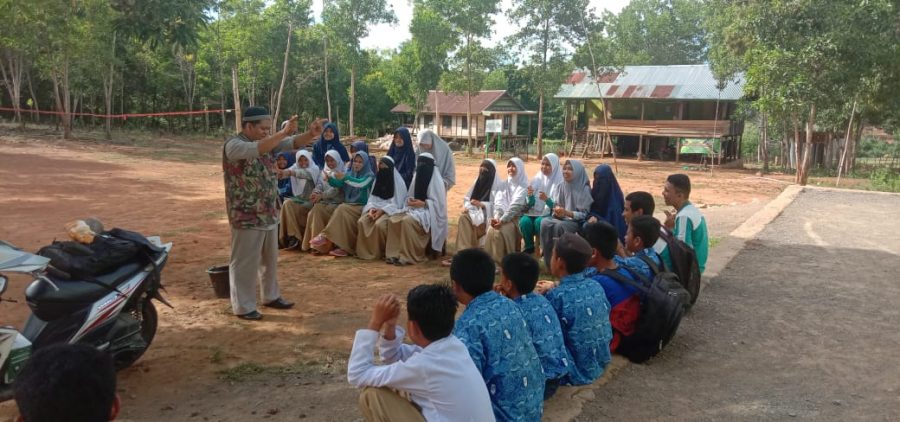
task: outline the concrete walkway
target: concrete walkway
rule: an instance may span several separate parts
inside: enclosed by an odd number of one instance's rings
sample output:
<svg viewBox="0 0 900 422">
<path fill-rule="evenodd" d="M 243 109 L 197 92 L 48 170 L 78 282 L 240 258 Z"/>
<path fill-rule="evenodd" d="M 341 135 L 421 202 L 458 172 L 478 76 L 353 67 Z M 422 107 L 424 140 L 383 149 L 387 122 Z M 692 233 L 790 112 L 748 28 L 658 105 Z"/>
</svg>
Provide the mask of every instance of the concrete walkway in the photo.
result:
<svg viewBox="0 0 900 422">
<path fill-rule="evenodd" d="M 829 420 L 900 420 L 900 238 L 896 229 L 900 211 L 900 195 L 836 190 L 793 188 L 722 241 L 723 254 L 718 265 L 710 265 L 711 276 L 691 314 L 683 322 L 677 336 L 663 353 L 646 365 L 618 365 L 618 372 L 599 387 L 583 391 L 583 410 L 576 420 Z"/>
</svg>

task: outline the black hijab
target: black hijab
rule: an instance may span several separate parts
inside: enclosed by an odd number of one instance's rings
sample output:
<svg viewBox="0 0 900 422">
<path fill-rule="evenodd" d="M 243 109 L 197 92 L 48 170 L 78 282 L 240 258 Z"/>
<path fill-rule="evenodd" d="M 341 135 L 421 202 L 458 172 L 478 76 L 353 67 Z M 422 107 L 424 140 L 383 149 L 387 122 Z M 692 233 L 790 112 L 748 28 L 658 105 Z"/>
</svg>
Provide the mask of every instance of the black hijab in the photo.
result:
<svg viewBox="0 0 900 422">
<path fill-rule="evenodd" d="M 477 178 L 472 191 L 471 198 L 479 201 L 486 202 L 490 201 L 490 196 L 496 175 L 496 168 L 493 162 L 489 160 L 484 160 L 479 167 L 479 174 Z M 481 168 L 486 168 L 486 171 L 482 171 Z"/>
<path fill-rule="evenodd" d="M 417 164 L 415 178 L 414 194 L 413 197 L 418 200 L 425 201 L 427 198 L 428 190 L 435 168 L 435 160 L 429 156 L 420 155 L 417 160 Z"/>
<path fill-rule="evenodd" d="M 394 164 L 393 160 L 387 157 L 382 157 L 380 160 L 380 164 L 384 164 L 387 168 L 378 168 L 375 180 L 372 194 L 382 199 L 388 199 L 393 198 L 395 193 L 394 172 Z"/>
</svg>

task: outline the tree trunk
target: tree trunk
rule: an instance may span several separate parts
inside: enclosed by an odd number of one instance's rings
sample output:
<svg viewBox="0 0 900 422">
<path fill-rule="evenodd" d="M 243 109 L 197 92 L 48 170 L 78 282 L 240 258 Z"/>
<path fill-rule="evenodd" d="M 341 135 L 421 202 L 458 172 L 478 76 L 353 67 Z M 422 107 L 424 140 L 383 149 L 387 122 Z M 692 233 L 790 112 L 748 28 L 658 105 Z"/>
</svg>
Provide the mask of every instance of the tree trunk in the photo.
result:
<svg viewBox="0 0 900 422">
<path fill-rule="evenodd" d="M 471 122 L 471 98 L 470 91 L 466 90 L 467 112 L 467 120 Z M 472 136 L 471 130 L 468 134 L 467 151 L 468 154 L 471 155 L 473 151 L 474 147 L 474 139 Z M 438 122 L 441 126 L 442 126 L 442 122 Z M 501 126 L 501 134 L 502 132 L 502 124 Z"/>
<path fill-rule="evenodd" d="M 354 118 L 356 91 L 356 79 L 357 67 L 355 63 L 351 66 L 350 89 L 349 102 L 348 125 L 349 125 L 348 130 L 349 136 L 352 137 L 355 135 L 354 126 L 355 125 Z"/>
<path fill-rule="evenodd" d="M 797 183 L 804 187 L 807 184 L 811 162 L 811 158 L 813 147 L 813 138 L 815 126 L 816 112 L 816 104 L 813 103 L 810 108 L 809 117 L 806 123 L 806 136 L 803 154 L 803 158 L 799 166 L 798 172 Z"/>
<path fill-rule="evenodd" d="M 544 103 L 544 96 L 543 91 L 539 97 L 538 123 L 537 126 L 537 156 L 539 160 L 543 157 L 542 140 L 543 121 Z"/>
<path fill-rule="evenodd" d="M 3 49 L 3 55 L 0 62 L 0 74 L 4 83 L 7 87 L 12 103 L 14 111 L 15 119 L 20 125 L 24 127 L 24 122 L 21 115 L 21 86 L 24 68 L 24 55 L 10 49 Z"/>
<path fill-rule="evenodd" d="M 332 122 L 332 108 L 330 100 L 329 80 L 328 71 L 328 53 L 327 34 L 323 39 L 324 67 L 324 78 L 325 90 L 327 109 L 327 119 Z"/>
<path fill-rule="evenodd" d="M 26 74 L 29 91 L 32 103 L 32 122 L 38 122 L 39 118 L 39 112 L 40 110 L 37 98 L 35 94 L 30 69 Z"/>
<path fill-rule="evenodd" d="M 232 85 L 234 104 L 235 125 L 236 129 L 236 133 L 241 132 L 242 127 L 241 123 L 242 115 L 238 77 L 237 64 L 232 65 Z"/>
<path fill-rule="evenodd" d="M 760 142 L 763 164 L 763 174 L 767 174 L 769 171 L 769 162 L 768 139 L 768 117 L 764 112 L 762 115 L 762 130 Z"/>
<path fill-rule="evenodd" d="M 112 108 L 112 101 L 114 82 L 114 74 L 115 53 L 117 33 L 113 31 L 111 50 L 111 54 L 112 60 L 110 60 L 108 73 L 103 77 L 103 88 L 105 108 L 107 116 L 105 119 L 105 136 L 107 140 L 111 140 L 111 123 L 113 111 Z"/>
<path fill-rule="evenodd" d="M 281 80 L 277 95 L 275 110 L 273 117 L 273 122 L 276 123 L 280 122 L 279 118 L 283 91 L 287 75 L 289 57 L 291 45 L 293 26 L 293 22 L 289 22 L 286 46 L 284 56 L 282 77 Z M 275 127 L 273 124 L 273 132 L 275 131 Z"/>
<path fill-rule="evenodd" d="M 798 168 L 797 164 L 799 159 L 800 147 L 800 133 L 799 122 L 795 114 L 792 117 L 793 123 L 793 127 L 794 135 L 792 153 L 791 160 L 791 168 L 796 171 Z"/>
</svg>

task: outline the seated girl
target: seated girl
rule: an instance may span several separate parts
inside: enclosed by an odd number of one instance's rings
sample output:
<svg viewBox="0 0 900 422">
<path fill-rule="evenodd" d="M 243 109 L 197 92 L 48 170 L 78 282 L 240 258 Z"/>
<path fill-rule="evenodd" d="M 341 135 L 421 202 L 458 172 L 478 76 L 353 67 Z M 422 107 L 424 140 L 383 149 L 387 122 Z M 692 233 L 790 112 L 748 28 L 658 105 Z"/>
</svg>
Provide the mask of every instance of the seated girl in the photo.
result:
<svg viewBox="0 0 900 422">
<path fill-rule="evenodd" d="M 276 157 L 276 171 L 280 171 L 288 168 L 294 164 L 294 154 L 291 152 L 283 152 Z M 293 192 L 291 188 L 291 184 L 289 179 L 278 179 L 278 191 L 280 200 L 283 201 L 293 196 Z"/>
<path fill-rule="evenodd" d="M 409 265 L 426 260 L 426 249 L 430 244 L 433 251 L 442 251 L 448 234 L 446 194 L 444 182 L 439 169 L 435 165 L 434 157 L 428 153 L 422 153 L 417 160 L 417 168 L 411 184 L 412 190 L 404 211 L 390 217 L 386 247 L 386 262 L 395 265 Z"/>
<path fill-rule="evenodd" d="M 373 188 L 366 205 L 362 211 L 362 215 L 357 222 L 358 228 L 356 247 L 356 256 L 362 259 L 381 259 L 384 255 L 384 251 L 387 235 L 388 221 L 391 216 L 403 210 L 406 204 L 408 194 L 406 184 L 401 175 L 395 168 L 394 161 L 390 156 L 384 156 L 380 161 Z"/>
<path fill-rule="evenodd" d="M 324 154 L 325 167 L 322 169 L 321 176 L 318 180 L 315 188 L 310 197 L 313 206 L 309 212 L 301 246 L 302 251 L 310 250 L 314 253 L 319 253 L 314 249 L 310 249 L 310 243 L 314 236 L 324 230 L 332 214 L 343 201 L 344 195 L 343 189 L 329 184 L 327 180 L 343 170 L 344 164 L 338 151 L 330 150 Z"/>
<path fill-rule="evenodd" d="M 616 228 L 620 242 L 624 240 L 627 227 L 623 214 L 624 208 L 624 195 L 610 166 L 606 164 L 602 164 L 597 166 L 594 170 L 593 184 L 591 190 L 591 195 L 593 199 L 587 222 L 606 221 Z"/>
<path fill-rule="evenodd" d="M 556 198 L 563 180 L 559 157 L 555 154 L 549 153 L 542 158 L 540 171 L 535 175 L 527 189 L 527 209 L 519 221 L 519 228 L 524 240 L 524 253 L 531 254 L 536 252 L 534 237 L 538 237 L 538 245 L 540 245 L 540 229 L 542 219 L 550 215 L 555 205 L 552 198 Z"/>
<path fill-rule="evenodd" d="M 350 154 L 351 158 L 356 152 L 364 152 L 368 155 L 370 168 L 374 172 L 378 169 L 378 165 L 375 157 L 369 153 L 368 144 L 363 140 L 358 140 L 351 143 L 350 148 Z M 348 162 L 346 165 L 346 172 L 350 172 L 352 163 Z"/>
<path fill-rule="evenodd" d="M 478 177 L 464 198 L 463 207 L 464 212 L 459 215 L 456 243 L 457 251 L 465 249 L 483 246 L 489 218 L 493 215 L 493 195 L 502 183 L 500 178 L 496 176 L 496 163 L 491 158 L 481 162 Z M 445 265 L 449 266 L 450 260 L 446 260 Z"/>
<path fill-rule="evenodd" d="M 519 251 L 519 243 L 520 237 L 518 228 L 519 218 L 526 208 L 526 201 L 528 182 L 524 162 L 520 159 L 515 157 L 507 161 L 507 180 L 500 185 L 501 189 L 495 193 L 495 200 L 493 204 L 493 217 L 490 221 L 490 226 L 487 230 L 485 246 L 486 251 L 491 255 L 495 262 L 500 263 L 507 254 Z"/>
<path fill-rule="evenodd" d="M 547 252 L 553 250 L 555 240 L 567 232 L 577 233 L 586 219 L 592 202 L 588 176 L 581 162 L 577 160 L 566 160 L 563 169 L 563 178 L 564 182 L 561 187 L 557 198 L 553 198 L 555 205 L 552 211 L 552 218 L 544 218 L 541 223 L 541 230 L 540 235 L 542 248 L 544 252 L 543 257 L 546 268 L 550 268 L 551 253 Z"/>
<path fill-rule="evenodd" d="M 445 184 L 445 190 L 449 191 L 456 183 L 455 164 L 452 151 L 446 141 L 441 138 L 433 131 L 429 129 L 424 129 L 418 133 L 418 144 L 417 155 L 420 156 L 424 153 L 428 153 L 432 156 Z"/>
<path fill-rule="evenodd" d="M 342 189 L 344 194 L 344 200 L 328 218 L 328 222 L 320 234 L 310 241 L 310 246 L 322 253 L 328 253 L 333 256 L 344 257 L 355 253 L 357 230 L 357 223 L 362 213 L 363 206 L 367 203 L 369 194 L 374 178 L 374 173 L 370 167 L 368 154 L 358 150 L 353 156 L 351 170 L 347 173 L 336 173 L 328 178 L 328 183 L 332 186 Z"/>
<path fill-rule="evenodd" d="M 308 214 L 313 205 L 310 197 L 320 176 L 319 169 L 312 160 L 312 155 L 310 151 L 301 148 L 296 154 L 296 163 L 287 169 L 279 171 L 279 178 L 289 178 L 294 196 L 284 201 L 280 214 L 279 243 L 283 248 L 293 249 L 299 246 L 305 230 Z"/>
</svg>

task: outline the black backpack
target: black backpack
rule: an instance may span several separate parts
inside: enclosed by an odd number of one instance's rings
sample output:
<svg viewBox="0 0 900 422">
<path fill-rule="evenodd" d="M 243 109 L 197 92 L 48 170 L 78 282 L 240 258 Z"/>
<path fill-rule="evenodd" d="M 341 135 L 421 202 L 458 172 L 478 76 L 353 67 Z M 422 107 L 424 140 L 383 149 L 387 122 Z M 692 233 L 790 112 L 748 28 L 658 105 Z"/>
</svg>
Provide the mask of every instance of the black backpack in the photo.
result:
<svg viewBox="0 0 900 422">
<path fill-rule="evenodd" d="M 690 300 L 687 305 L 689 309 L 696 301 L 700 292 L 701 282 L 701 276 L 699 268 L 699 264 L 695 252 L 692 247 L 675 237 L 673 233 L 665 229 L 661 230 L 660 236 L 667 245 L 673 268 L 668 269 L 677 275 L 679 281 L 687 292 L 690 294 Z"/>
<path fill-rule="evenodd" d="M 119 229 L 113 230 L 96 235 L 91 244 L 87 245 L 71 241 L 54 241 L 51 245 L 41 248 L 37 254 L 51 259 L 47 271 L 59 279 L 89 281 L 96 277 L 110 272 L 129 262 L 133 262 L 146 255 L 145 251 L 149 249 L 146 245 L 142 244 L 139 240 L 147 241 L 138 234 Z"/>
<path fill-rule="evenodd" d="M 624 266 L 628 271 L 641 281 L 637 282 L 613 270 L 603 270 L 603 274 L 618 282 L 635 288 L 639 291 L 641 304 L 640 314 L 633 334 L 622 337 L 616 352 L 636 363 L 642 363 L 657 355 L 669 342 L 675 335 L 689 300 L 689 295 L 680 284 L 665 272 L 660 273 L 650 281 L 640 271 Z"/>
</svg>

